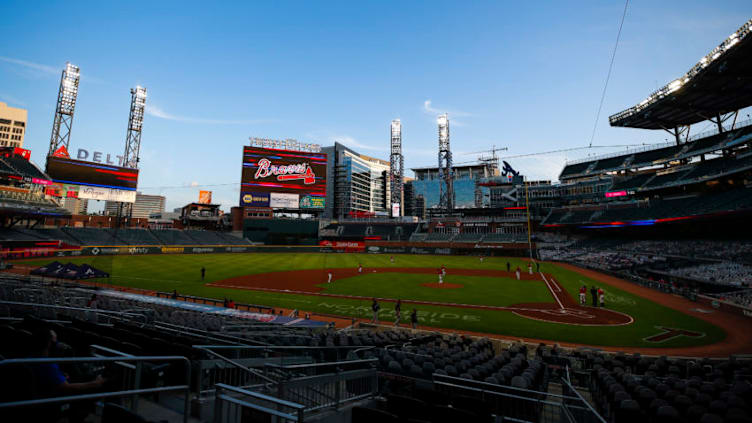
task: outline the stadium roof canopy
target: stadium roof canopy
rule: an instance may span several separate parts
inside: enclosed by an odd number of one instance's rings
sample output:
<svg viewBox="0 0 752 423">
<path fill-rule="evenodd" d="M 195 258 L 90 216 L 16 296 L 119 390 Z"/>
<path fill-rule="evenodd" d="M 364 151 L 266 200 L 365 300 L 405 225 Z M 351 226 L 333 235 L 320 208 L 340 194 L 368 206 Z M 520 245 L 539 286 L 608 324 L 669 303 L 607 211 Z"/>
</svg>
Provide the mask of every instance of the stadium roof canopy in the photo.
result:
<svg viewBox="0 0 752 423">
<path fill-rule="evenodd" d="M 703 58 L 684 75 L 656 91 L 637 105 L 609 117 L 611 126 L 650 129 L 670 129 L 716 118 L 718 114 L 729 113 L 752 105 L 752 18 Z"/>
</svg>

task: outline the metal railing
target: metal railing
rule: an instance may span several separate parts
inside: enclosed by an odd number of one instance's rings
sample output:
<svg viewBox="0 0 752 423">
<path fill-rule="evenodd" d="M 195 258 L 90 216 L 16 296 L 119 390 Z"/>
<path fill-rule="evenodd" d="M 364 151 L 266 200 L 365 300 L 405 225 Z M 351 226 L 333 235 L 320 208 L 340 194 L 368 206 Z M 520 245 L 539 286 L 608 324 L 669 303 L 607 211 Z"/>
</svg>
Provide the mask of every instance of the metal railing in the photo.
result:
<svg viewBox="0 0 752 423">
<path fill-rule="evenodd" d="M 487 383 L 440 375 L 434 375 L 434 387 L 439 391 L 449 395 L 460 395 L 467 396 L 482 400 L 492 414 L 502 417 L 502 421 L 553 423 L 606 423 L 590 404 L 585 401 L 579 393 L 565 391 L 563 395 Z M 567 383 L 563 378 L 561 383 Z"/>
<path fill-rule="evenodd" d="M 32 358 L 0 360 L 0 368 L 6 366 L 32 366 L 44 364 L 99 363 L 116 363 L 120 365 L 132 363 L 136 363 L 137 368 L 140 363 L 157 362 L 182 361 L 185 367 L 185 384 L 147 388 L 140 388 L 136 386 L 131 389 L 75 395 L 69 395 L 56 397 L 31 399 L 0 402 L 0 414 L 9 409 L 19 407 L 29 407 L 50 404 L 67 403 L 76 401 L 93 400 L 108 398 L 133 397 L 138 395 L 163 392 L 184 391 L 184 400 L 183 421 L 187 423 L 190 412 L 190 391 L 191 369 L 190 362 L 186 357 L 180 356 L 123 356 L 118 351 L 108 350 L 112 353 L 118 353 L 118 356 L 110 357 L 82 357 L 60 358 Z"/>
<path fill-rule="evenodd" d="M 210 393 L 218 383 L 229 384 L 235 386 L 243 386 L 274 385 L 278 382 L 261 371 L 250 367 L 238 360 L 234 360 L 217 353 L 209 349 L 193 346 L 216 360 L 199 360 L 196 364 L 197 368 L 196 375 L 196 387 L 198 395 L 205 395 Z"/>
<path fill-rule="evenodd" d="M 213 393 L 215 384 L 222 383 L 238 386 L 256 386 L 277 384 L 281 380 L 290 379 L 283 373 L 285 366 L 305 365 L 310 366 L 318 361 L 328 358 L 332 360 L 327 364 L 346 363 L 347 352 L 364 348 L 356 346 L 314 347 L 298 346 L 264 346 L 242 345 L 192 345 L 196 349 L 202 351 L 208 358 L 194 361 L 195 392 L 203 397 Z M 303 373 L 302 368 L 298 368 L 298 374 Z"/>
<path fill-rule="evenodd" d="M 289 381 L 281 382 L 278 387 L 278 396 L 285 400 L 298 402 L 304 405 L 306 413 L 328 408 L 338 409 L 344 404 L 360 400 L 375 395 L 378 390 L 378 371 L 374 368 L 343 371 L 337 370 L 333 373 L 295 378 Z"/>
<path fill-rule="evenodd" d="M 568 408 L 575 417 L 577 422 L 586 423 L 607 423 L 606 421 L 566 378 L 561 378 L 562 390 L 565 400 L 563 401 L 563 405 Z"/>
<path fill-rule="evenodd" d="M 289 421 L 300 423 L 304 422 L 304 406 L 293 402 L 283 400 L 267 395 L 249 390 L 224 384 L 218 382 L 215 386 L 214 423 L 234 423 L 244 421 L 244 412 L 248 411 L 260 415 L 269 417 L 270 421 L 283 422 Z"/>
<path fill-rule="evenodd" d="M 491 413 L 502 417 L 502 421 L 508 421 L 524 423 L 577 423 L 574 417 L 561 403 L 544 399 L 548 395 L 539 391 L 532 395 L 522 392 L 498 392 L 446 382 L 435 381 L 434 386 L 441 392 L 451 395 L 460 395 L 472 397 L 481 400 Z"/>
<path fill-rule="evenodd" d="M 49 304 L 33 303 L 14 301 L 0 300 L 0 304 L 7 305 L 13 307 L 25 307 L 37 310 L 42 309 L 59 310 L 63 310 L 63 314 L 74 317 L 76 316 L 81 317 L 85 320 L 90 320 L 101 316 L 109 318 L 115 318 L 128 321 L 141 320 L 141 323 L 147 323 L 145 315 L 140 313 L 134 313 L 82 307 L 64 306 Z M 65 313 L 67 312 L 77 312 L 75 313 Z"/>
<path fill-rule="evenodd" d="M 303 422 L 306 415 L 328 408 L 340 409 L 343 405 L 373 396 L 378 390 L 378 371 L 374 367 L 367 369 L 361 369 L 342 371 L 338 369 L 332 373 L 310 376 L 298 377 L 291 380 L 281 381 L 274 385 L 269 384 L 244 387 L 233 386 L 223 383 L 214 384 L 215 402 L 214 421 L 232 423 L 241 421 L 249 413 L 279 421 Z M 283 366 L 288 369 L 320 368 L 346 364 L 347 362 L 341 363 L 322 363 L 307 365 L 295 365 Z M 258 391 L 274 392 L 274 395 L 263 393 Z M 370 364 L 373 360 L 365 360 Z"/>
</svg>

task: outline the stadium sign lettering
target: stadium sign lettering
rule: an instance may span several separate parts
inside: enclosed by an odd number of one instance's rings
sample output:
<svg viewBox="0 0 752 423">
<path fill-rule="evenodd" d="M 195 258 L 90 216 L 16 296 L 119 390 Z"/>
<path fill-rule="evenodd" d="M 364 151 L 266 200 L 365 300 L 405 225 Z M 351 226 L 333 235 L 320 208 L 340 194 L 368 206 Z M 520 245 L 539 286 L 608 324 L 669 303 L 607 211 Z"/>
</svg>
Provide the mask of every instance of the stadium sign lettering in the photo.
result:
<svg viewBox="0 0 752 423">
<path fill-rule="evenodd" d="M 277 181 L 285 181 L 295 179 L 303 179 L 304 184 L 309 185 L 315 183 L 315 175 L 311 167 L 307 162 L 303 163 L 286 165 L 274 165 L 268 158 L 263 158 L 258 161 L 258 168 L 254 177 L 256 179 L 265 178 L 269 176 L 277 176 Z"/>
<path fill-rule="evenodd" d="M 245 252 L 247 251 L 247 247 L 226 247 L 225 250 L 227 252 Z"/>
<path fill-rule="evenodd" d="M 148 248 L 138 247 L 130 247 L 132 248 L 128 248 L 128 253 L 133 255 L 138 254 L 146 254 L 150 251 L 149 250 Z"/>
<path fill-rule="evenodd" d="M 100 163 L 103 163 L 112 165 L 116 164 L 111 158 L 111 154 L 107 153 L 105 161 L 102 160 L 104 153 L 96 151 L 93 151 L 92 157 L 92 161 Z M 77 154 L 77 160 L 87 160 L 90 155 L 89 151 L 85 149 L 79 148 Z M 117 166 L 122 166 L 123 162 L 123 156 L 119 155 L 113 155 L 117 160 Z"/>
<path fill-rule="evenodd" d="M 249 137 L 251 144 L 251 146 L 263 148 L 280 149 L 316 153 L 321 151 L 321 146 L 318 144 L 301 143 L 294 139 L 279 140 L 253 137 Z"/>
<path fill-rule="evenodd" d="M 214 248 L 208 247 L 195 247 L 197 248 L 192 248 L 192 252 L 195 253 L 210 253 L 214 252 Z"/>
<path fill-rule="evenodd" d="M 181 254 L 185 251 L 183 247 L 163 247 L 161 250 L 163 254 Z"/>
</svg>

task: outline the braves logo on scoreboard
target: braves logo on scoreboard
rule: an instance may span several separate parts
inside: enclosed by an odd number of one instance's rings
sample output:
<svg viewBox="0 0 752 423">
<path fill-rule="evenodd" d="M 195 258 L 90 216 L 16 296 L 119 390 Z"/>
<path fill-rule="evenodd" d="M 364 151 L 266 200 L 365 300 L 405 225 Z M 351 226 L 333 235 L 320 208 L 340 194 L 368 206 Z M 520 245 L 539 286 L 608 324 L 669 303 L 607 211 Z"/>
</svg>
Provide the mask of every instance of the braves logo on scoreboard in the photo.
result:
<svg viewBox="0 0 752 423">
<path fill-rule="evenodd" d="M 277 181 L 303 180 L 303 183 L 307 185 L 315 184 L 316 180 L 316 176 L 311 167 L 307 162 L 295 164 L 281 165 L 276 165 L 266 158 L 258 160 L 258 168 L 255 174 L 255 179 L 259 179 L 266 178 L 270 176 L 276 176 Z"/>
</svg>

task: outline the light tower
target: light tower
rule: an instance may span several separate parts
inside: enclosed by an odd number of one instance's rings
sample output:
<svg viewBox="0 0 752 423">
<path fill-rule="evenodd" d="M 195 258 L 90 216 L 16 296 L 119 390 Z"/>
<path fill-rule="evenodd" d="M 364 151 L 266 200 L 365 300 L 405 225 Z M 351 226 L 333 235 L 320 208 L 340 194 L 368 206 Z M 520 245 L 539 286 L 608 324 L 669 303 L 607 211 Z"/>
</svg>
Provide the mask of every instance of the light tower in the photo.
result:
<svg viewBox="0 0 752 423">
<path fill-rule="evenodd" d="M 399 210 L 396 217 L 403 215 L 402 201 L 403 187 L 403 174 L 404 158 L 402 154 L 402 141 L 401 122 L 399 118 L 391 121 L 391 145 L 390 168 L 390 179 L 391 201 L 393 211 L 395 203 L 400 206 Z"/>
<path fill-rule="evenodd" d="M 450 148 L 450 138 L 448 114 L 445 113 L 437 117 L 439 141 L 438 166 L 440 190 L 440 197 L 439 208 L 445 211 L 445 213 L 452 213 L 454 206 L 452 154 Z"/>
<path fill-rule="evenodd" d="M 130 89 L 131 96 L 131 100 L 125 147 L 123 158 L 122 167 L 138 168 L 143 119 L 144 118 L 145 104 L 147 93 L 146 88 L 140 86 Z M 132 204 L 128 203 L 120 203 L 118 210 L 117 223 L 120 227 L 120 221 L 122 217 L 132 217 Z"/>
<path fill-rule="evenodd" d="M 138 168 L 139 156 L 143 121 L 145 108 L 145 104 L 147 93 L 146 88 L 140 86 L 130 89 L 131 99 L 130 112 L 124 153 L 122 166 L 132 168 Z"/>
<path fill-rule="evenodd" d="M 65 68 L 62 72 L 55 114 L 54 119 L 48 156 L 51 156 L 63 145 L 67 150 L 69 146 L 73 117 L 77 96 L 80 77 L 80 71 L 78 67 L 67 62 Z"/>
</svg>

